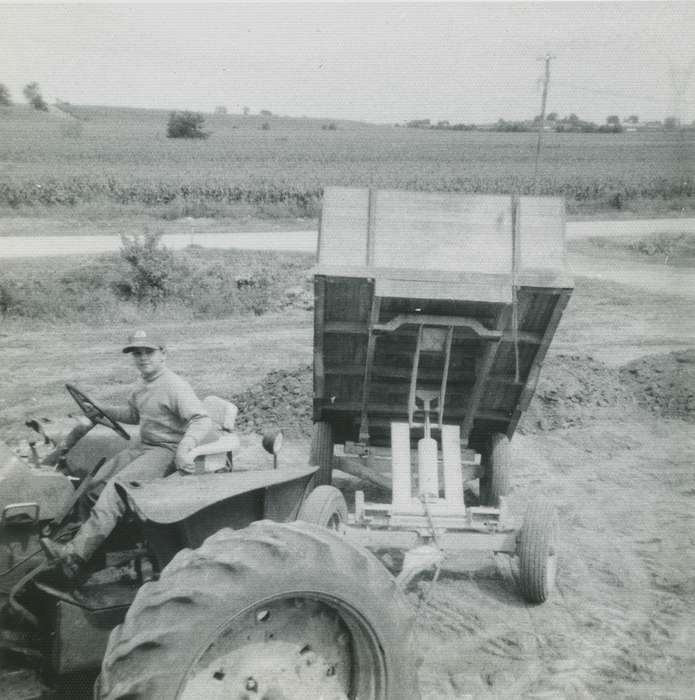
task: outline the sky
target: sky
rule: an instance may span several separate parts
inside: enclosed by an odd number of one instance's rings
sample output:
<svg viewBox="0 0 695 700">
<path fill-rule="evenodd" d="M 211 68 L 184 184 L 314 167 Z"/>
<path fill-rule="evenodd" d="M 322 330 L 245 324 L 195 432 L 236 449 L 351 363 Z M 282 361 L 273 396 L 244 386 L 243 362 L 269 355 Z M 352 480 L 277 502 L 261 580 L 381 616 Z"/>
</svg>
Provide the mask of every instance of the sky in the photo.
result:
<svg viewBox="0 0 695 700">
<path fill-rule="evenodd" d="M 362 120 L 379 123 L 400 123 L 413 119 L 473 123 L 530 118 L 540 113 L 545 54 L 552 54 L 547 111 L 602 123 L 613 113 L 623 119 L 635 113 L 643 121 L 679 116 L 683 122 L 695 121 L 695 2 L 515 2 L 263 3 L 175 4 L 115 3 L 49 4 L 0 0 L 0 82 L 8 86 L 16 103 L 23 101 L 22 86 L 36 80 L 45 98 L 73 103 L 209 111 L 222 104 L 235 114 L 247 105 L 254 114 L 264 108 L 280 115 Z"/>
</svg>

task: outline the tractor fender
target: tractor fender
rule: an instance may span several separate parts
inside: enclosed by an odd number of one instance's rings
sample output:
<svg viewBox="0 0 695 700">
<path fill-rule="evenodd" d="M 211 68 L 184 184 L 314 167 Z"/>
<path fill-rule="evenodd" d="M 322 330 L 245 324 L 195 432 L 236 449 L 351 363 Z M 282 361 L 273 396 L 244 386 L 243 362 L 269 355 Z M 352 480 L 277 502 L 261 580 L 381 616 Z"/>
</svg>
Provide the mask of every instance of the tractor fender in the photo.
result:
<svg viewBox="0 0 695 700">
<path fill-rule="evenodd" d="M 284 485 L 290 490 L 291 486 L 298 486 L 307 483 L 317 470 L 317 467 L 305 466 L 268 470 L 258 470 L 188 475 L 183 475 L 178 472 L 168 477 L 146 482 L 126 481 L 116 481 L 116 488 L 140 518 L 159 524 L 172 524 L 188 518 L 202 510 L 223 501 L 255 491 L 272 489 L 274 492 Z"/>
</svg>

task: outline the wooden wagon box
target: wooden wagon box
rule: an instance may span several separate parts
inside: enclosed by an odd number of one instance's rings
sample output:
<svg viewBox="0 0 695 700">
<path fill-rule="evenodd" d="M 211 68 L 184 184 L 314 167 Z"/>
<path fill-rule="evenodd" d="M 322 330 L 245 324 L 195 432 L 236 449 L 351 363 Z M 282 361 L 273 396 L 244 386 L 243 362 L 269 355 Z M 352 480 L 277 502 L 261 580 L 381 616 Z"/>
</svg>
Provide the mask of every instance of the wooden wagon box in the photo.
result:
<svg viewBox="0 0 695 700">
<path fill-rule="evenodd" d="M 547 197 L 448 194 L 332 187 L 325 189 L 315 274 L 314 421 L 331 424 L 334 443 L 357 442 L 388 446 L 392 421 L 409 421 L 415 436 L 423 415 L 414 400 L 415 390 L 437 392 L 443 405 L 434 416 L 433 428 L 442 423 L 460 425 L 462 444 L 477 449 L 491 433 L 513 433 L 535 390 L 544 357 L 574 287 L 565 265 L 565 200 Z"/>
</svg>

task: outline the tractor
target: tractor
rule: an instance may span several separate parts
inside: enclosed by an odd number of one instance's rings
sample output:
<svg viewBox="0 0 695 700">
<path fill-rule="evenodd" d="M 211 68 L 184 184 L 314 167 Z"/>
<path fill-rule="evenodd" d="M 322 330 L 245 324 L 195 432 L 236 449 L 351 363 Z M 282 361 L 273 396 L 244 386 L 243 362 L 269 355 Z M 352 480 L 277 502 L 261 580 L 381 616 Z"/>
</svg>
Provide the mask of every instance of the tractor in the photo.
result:
<svg viewBox="0 0 695 700">
<path fill-rule="evenodd" d="M 282 433 L 268 431 L 261 443 L 269 455 L 263 468 L 246 469 L 239 462 L 239 440 L 232 430 L 237 408 L 216 396 L 203 402 L 223 435 L 216 443 L 196 448 L 197 474 L 176 475 L 150 483 L 125 482 L 117 486 L 129 512 L 76 581 L 67 582 L 43 559 L 39 537 L 67 538 L 75 525 L 79 502 L 98 466 L 126 445 L 132 435 L 79 390 L 68 385 L 70 393 L 93 420 L 83 418 L 61 436 L 50 435 L 39 420 L 27 421 L 39 433 L 24 460 L 0 442 L 0 584 L 2 592 L 0 696 L 9 698 L 90 697 L 92 682 L 96 698 L 185 698 L 310 697 L 384 699 L 412 697 L 417 684 L 410 640 L 414 613 L 392 576 L 369 551 L 348 543 L 335 531 L 348 517 L 344 498 L 334 486 L 316 486 L 316 466 L 281 464 Z"/>
</svg>

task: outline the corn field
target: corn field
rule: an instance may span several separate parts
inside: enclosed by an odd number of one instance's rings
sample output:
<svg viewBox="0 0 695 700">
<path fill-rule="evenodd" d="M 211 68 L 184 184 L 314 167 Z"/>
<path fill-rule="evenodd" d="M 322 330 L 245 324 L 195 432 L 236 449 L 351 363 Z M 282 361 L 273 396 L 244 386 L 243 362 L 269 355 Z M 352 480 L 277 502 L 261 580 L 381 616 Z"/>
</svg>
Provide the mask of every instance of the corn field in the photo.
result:
<svg viewBox="0 0 695 700">
<path fill-rule="evenodd" d="M 213 135 L 205 141 L 170 140 L 165 137 L 167 115 L 166 111 L 107 108 L 71 108 L 74 116 L 39 113 L 17 107 L 0 109 L 0 160 L 7 165 L 0 177 L 0 206 L 15 208 L 106 202 L 119 205 L 223 204 L 286 205 L 313 216 L 319 208 L 324 185 L 341 185 L 468 193 L 532 193 L 535 133 L 452 132 L 338 122 L 335 130 L 322 129 L 325 120 L 279 118 L 262 119 L 270 128 L 263 128 L 259 117 L 208 115 L 205 126 Z M 689 131 L 611 134 L 545 134 L 538 184 L 538 194 L 565 196 L 570 211 L 620 209 L 641 202 L 673 202 L 676 208 L 693 207 L 690 201 L 695 194 L 695 147 Z"/>
</svg>

